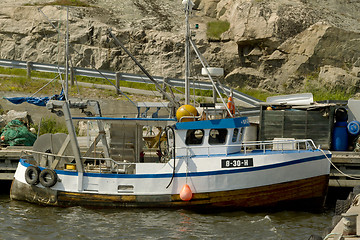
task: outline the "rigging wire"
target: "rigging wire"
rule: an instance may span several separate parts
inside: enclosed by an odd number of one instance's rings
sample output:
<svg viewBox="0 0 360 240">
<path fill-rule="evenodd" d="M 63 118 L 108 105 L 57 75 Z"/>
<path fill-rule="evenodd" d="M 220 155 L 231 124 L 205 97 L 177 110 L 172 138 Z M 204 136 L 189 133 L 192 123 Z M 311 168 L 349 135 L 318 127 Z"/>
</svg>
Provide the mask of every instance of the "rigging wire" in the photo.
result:
<svg viewBox="0 0 360 240">
<path fill-rule="evenodd" d="M 30 96 L 31 97 L 33 97 L 34 96 L 42 90 L 51 83 L 59 77 L 59 75 L 57 75 L 57 76 L 43 86 Z"/>
<path fill-rule="evenodd" d="M 116 90 L 128 99 L 133 105 L 137 107 L 137 105 L 123 92 L 118 88 L 117 88 L 115 84 L 106 77 L 99 69 L 95 67 L 93 63 L 89 62 L 86 58 L 82 59 L 94 69 L 97 70 L 100 75 L 105 79 L 113 86 L 114 86 Z M 56 29 L 59 35 L 63 35 L 62 34 L 54 25 L 50 20 L 42 11 L 39 7 L 38 10 L 47 20 L 52 26 L 52 27 Z M 78 51 L 71 46 L 69 46 L 72 50 L 80 56 L 83 56 Z"/>
<path fill-rule="evenodd" d="M 195 51 L 204 68 L 205 68 L 209 78 L 211 81 L 214 87 L 214 88 L 219 96 L 229 115 L 229 116 L 233 117 L 233 115 L 227 106 L 227 105 L 224 100 L 214 82 L 206 66 L 201 57 L 201 55 L 194 43 L 190 38 L 189 40 Z"/>
</svg>

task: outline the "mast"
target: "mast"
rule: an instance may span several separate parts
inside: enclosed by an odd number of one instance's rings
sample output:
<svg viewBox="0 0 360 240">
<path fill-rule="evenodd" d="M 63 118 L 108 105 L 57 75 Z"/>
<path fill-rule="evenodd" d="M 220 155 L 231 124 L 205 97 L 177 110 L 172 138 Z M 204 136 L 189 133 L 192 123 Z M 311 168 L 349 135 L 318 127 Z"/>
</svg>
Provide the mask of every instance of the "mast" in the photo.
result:
<svg viewBox="0 0 360 240">
<path fill-rule="evenodd" d="M 182 2 L 185 7 L 185 24 L 186 28 L 185 39 L 185 104 L 190 104 L 190 83 L 189 79 L 190 71 L 190 38 L 191 36 L 189 22 L 189 15 L 194 5 L 192 1 L 190 0 L 183 0 Z"/>
<path fill-rule="evenodd" d="M 65 39 L 66 40 L 65 49 L 65 89 L 64 94 L 65 92 L 65 96 L 66 102 L 68 99 L 68 85 L 69 65 L 68 63 L 69 59 L 69 24 L 68 25 L 69 17 L 69 7 L 67 7 L 67 20 L 66 31 L 66 35 Z"/>
</svg>

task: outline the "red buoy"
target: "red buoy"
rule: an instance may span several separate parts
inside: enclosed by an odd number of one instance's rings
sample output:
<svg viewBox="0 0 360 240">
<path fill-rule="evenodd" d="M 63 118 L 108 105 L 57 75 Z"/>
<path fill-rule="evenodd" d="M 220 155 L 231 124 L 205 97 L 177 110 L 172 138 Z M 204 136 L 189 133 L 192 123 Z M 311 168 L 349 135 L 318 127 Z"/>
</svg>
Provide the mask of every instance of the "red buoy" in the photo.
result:
<svg viewBox="0 0 360 240">
<path fill-rule="evenodd" d="M 192 199 L 192 192 L 190 188 L 187 184 L 185 184 L 180 192 L 180 198 L 184 201 L 188 201 Z"/>
</svg>

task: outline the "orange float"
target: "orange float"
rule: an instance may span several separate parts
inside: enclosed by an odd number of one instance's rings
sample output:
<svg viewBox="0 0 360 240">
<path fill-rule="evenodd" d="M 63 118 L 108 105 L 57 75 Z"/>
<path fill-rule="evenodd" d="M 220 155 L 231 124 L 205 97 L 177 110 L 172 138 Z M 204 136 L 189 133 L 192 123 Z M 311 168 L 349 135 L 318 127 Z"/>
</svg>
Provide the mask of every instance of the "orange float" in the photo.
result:
<svg viewBox="0 0 360 240">
<path fill-rule="evenodd" d="M 181 190 L 180 192 L 180 196 L 181 200 L 186 201 L 188 201 L 192 199 L 192 195 L 193 195 L 191 190 L 189 186 L 190 185 L 185 184 Z"/>
</svg>

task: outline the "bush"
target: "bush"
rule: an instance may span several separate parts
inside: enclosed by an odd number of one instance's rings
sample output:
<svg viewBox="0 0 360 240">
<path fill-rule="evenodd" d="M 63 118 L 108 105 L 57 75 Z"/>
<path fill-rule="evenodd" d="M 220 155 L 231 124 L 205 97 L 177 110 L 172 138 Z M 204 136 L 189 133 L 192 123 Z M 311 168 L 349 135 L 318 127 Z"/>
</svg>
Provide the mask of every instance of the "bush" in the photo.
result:
<svg viewBox="0 0 360 240">
<path fill-rule="evenodd" d="M 47 133 L 64 133 L 68 134 L 68 131 L 66 126 L 65 123 L 60 123 L 54 118 L 48 117 L 50 118 L 44 118 L 41 120 L 40 127 L 40 131 L 39 135 L 41 135 Z M 39 125 L 34 125 L 36 126 L 32 126 L 36 129 L 36 132 L 38 132 Z"/>
<path fill-rule="evenodd" d="M 220 40 L 220 38 L 221 34 L 228 30 L 230 26 L 230 23 L 226 21 L 213 21 L 207 23 L 207 37 L 211 40 Z"/>
</svg>

